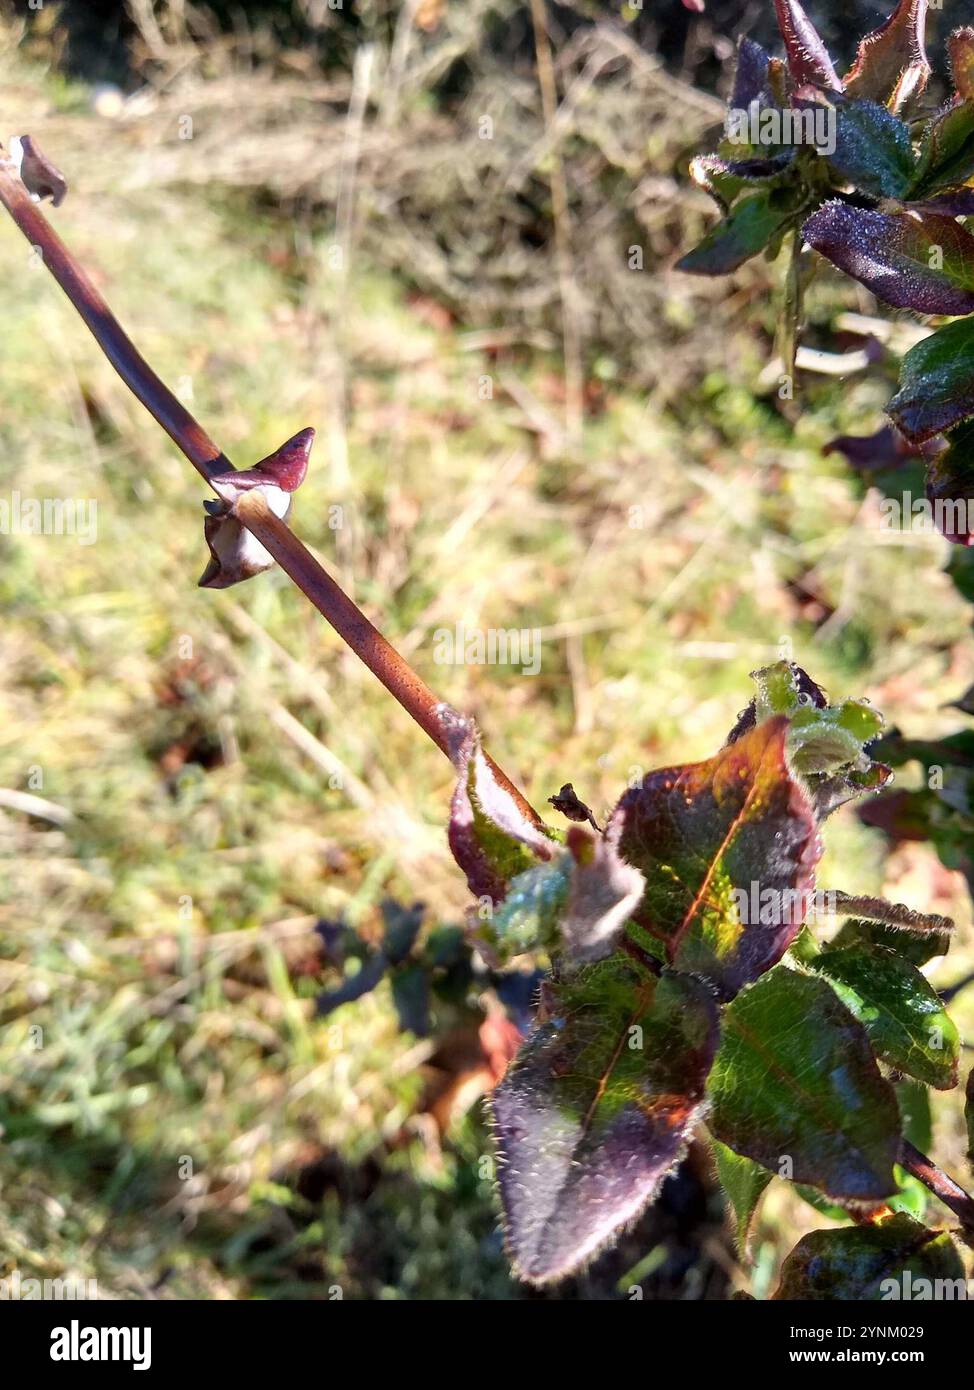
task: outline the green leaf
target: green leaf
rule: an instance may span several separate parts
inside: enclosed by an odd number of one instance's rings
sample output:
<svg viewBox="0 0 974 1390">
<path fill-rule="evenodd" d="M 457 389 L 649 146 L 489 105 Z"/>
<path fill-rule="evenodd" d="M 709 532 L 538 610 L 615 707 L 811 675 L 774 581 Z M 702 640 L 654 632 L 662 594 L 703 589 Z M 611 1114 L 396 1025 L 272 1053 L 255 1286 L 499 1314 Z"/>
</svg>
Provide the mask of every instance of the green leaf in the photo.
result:
<svg viewBox="0 0 974 1390">
<path fill-rule="evenodd" d="M 929 1151 L 932 1139 L 932 1119 L 929 1090 L 921 1083 L 909 1078 L 896 1082 L 895 1089 L 902 1119 L 903 1137 L 923 1152 Z"/>
<path fill-rule="evenodd" d="M 933 1230 L 900 1213 L 879 1224 L 834 1230 L 814 1231 L 800 1240 L 783 1264 L 779 1286 L 773 1297 L 777 1300 L 814 1300 L 869 1301 L 903 1297 L 930 1298 L 934 1293 L 930 1280 L 964 1280 L 964 1264 L 949 1234 Z"/>
<path fill-rule="evenodd" d="M 911 98 L 921 95 L 927 84 L 931 71 L 924 44 L 924 31 L 928 0 L 900 0 L 893 13 L 878 29 L 865 36 L 860 43 L 854 65 L 844 79 L 846 94 L 855 98 L 865 98 L 886 103 L 893 112 L 897 111 Z"/>
<path fill-rule="evenodd" d="M 793 152 L 786 152 L 770 158 L 746 158 L 730 159 L 717 155 L 696 156 L 691 162 L 689 172 L 694 183 L 712 196 L 725 211 L 729 210 L 740 194 L 747 193 L 763 193 L 785 185 L 796 177 Z"/>
<path fill-rule="evenodd" d="M 903 358 L 899 390 L 888 405 L 888 413 L 900 430 L 912 440 L 920 442 L 947 431 L 974 415 L 974 318 L 967 318 L 946 325 L 914 346 Z"/>
<path fill-rule="evenodd" d="M 491 1099 L 509 1251 L 519 1277 L 538 1284 L 564 1277 L 598 1250 L 620 1226 L 636 1217 L 655 1195 L 664 1178 L 682 1156 L 688 1133 L 700 1112 L 717 1038 L 717 1010 L 712 995 L 698 980 L 666 973 L 657 980 L 620 954 L 588 966 L 558 985 L 548 1021 L 540 1023 L 510 1066 Z"/>
<path fill-rule="evenodd" d="M 529 951 L 549 949 L 558 942 L 558 923 L 567 900 L 572 864 L 572 856 L 564 851 L 553 861 L 531 867 L 514 876 L 509 882 L 504 898 L 492 912 L 486 913 L 476 932 L 477 940 L 487 947 L 495 962 L 502 964 Z"/>
<path fill-rule="evenodd" d="M 712 1147 L 719 1181 L 734 1211 L 737 1247 L 743 1259 L 747 1257 L 750 1228 L 754 1213 L 761 1196 L 774 1175 L 750 1159 L 737 1154 L 719 1141 L 712 1139 Z"/>
<path fill-rule="evenodd" d="M 838 101 L 836 107 L 834 151 L 827 157 L 840 182 L 848 182 L 861 191 L 880 197 L 902 198 L 913 185 L 917 175 L 917 163 L 910 137 L 909 127 L 883 106 L 871 101 Z"/>
<path fill-rule="evenodd" d="M 957 1030 L 932 986 L 915 966 L 881 946 L 863 944 L 823 951 L 813 962 L 813 969 L 827 978 L 847 1008 L 864 1026 L 877 1056 L 894 1068 L 940 1090 L 956 1086 L 960 1042 Z"/>
<path fill-rule="evenodd" d="M 531 950 L 549 950 L 561 944 L 571 961 L 590 961 L 610 953 L 633 909 L 641 900 L 644 886 L 641 874 L 620 858 L 617 848 L 618 826 L 610 826 L 604 835 L 594 836 L 576 825 L 568 829 L 567 849 L 558 853 L 554 859 L 520 873 L 511 880 L 502 903 L 486 915 L 476 935 L 499 964 Z"/>
<path fill-rule="evenodd" d="M 914 179 L 907 195 L 910 200 L 921 199 L 939 190 L 966 183 L 974 171 L 974 101 L 967 100 L 947 107 L 928 121 L 920 144 Z"/>
<path fill-rule="evenodd" d="M 920 966 L 932 959 L 946 954 L 951 944 L 952 928 L 946 919 L 938 919 L 944 924 L 912 930 L 908 927 L 854 917 L 845 922 L 830 944 L 830 949 L 841 949 L 857 946 L 873 946 L 887 950 L 914 966 Z"/>
<path fill-rule="evenodd" d="M 804 225 L 802 234 L 811 246 L 890 305 L 926 314 L 958 315 L 974 312 L 974 237 L 950 216 L 935 212 L 884 212 L 855 206 L 840 200 L 832 200 L 822 205 Z"/>
<path fill-rule="evenodd" d="M 814 888 L 814 871 L 821 849 L 815 818 L 803 789 L 788 768 L 786 753 L 788 719 L 779 715 L 763 721 L 707 761 L 653 772 L 623 796 L 612 818 L 623 823 L 618 847 L 623 858 L 643 872 L 647 887 L 634 918 L 647 934 L 664 943 L 671 965 L 707 978 L 723 997 L 728 997 L 779 961 L 804 922 Z"/>
<path fill-rule="evenodd" d="M 724 1144 L 775 1172 L 812 1186 L 838 1200 L 881 1201 L 897 1191 L 893 1172 L 900 1136 L 900 1120 L 893 1089 L 880 1073 L 864 1029 L 839 1001 L 826 981 L 779 967 L 738 996 L 724 1012 L 722 1040 L 708 1086 L 713 1106 L 709 1128 Z"/>
<path fill-rule="evenodd" d="M 731 212 L 716 225 L 697 246 L 678 261 L 675 268 L 688 273 L 715 276 L 729 273 L 766 248 L 780 231 L 796 216 L 791 200 L 785 200 L 783 207 L 776 199 L 774 191 L 761 191 L 742 198 L 736 203 Z"/>
<path fill-rule="evenodd" d="M 974 99 L 974 28 L 964 27 L 952 32 L 948 39 L 948 50 L 951 73 L 957 93 L 961 98 L 969 101 Z"/>
<path fill-rule="evenodd" d="M 974 1166 L 974 1068 L 973 1066 L 967 1078 L 966 1091 L 965 1115 L 968 1141 L 968 1157 Z"/>
<path fill-rule="evenodd" d="M 440 717 L 458 778 L 452 801 L 448 837 L 453 857 L 465 874 L 471 893 L 494 904 L 502 901 L 512 879 L 539 863 L 551 860 L 560 847 L 542 826 L 529 818 L 507 790 L 499 784 L 483 751 L 475 724 L 444 705 L 440 708 Z"/>
</svg>

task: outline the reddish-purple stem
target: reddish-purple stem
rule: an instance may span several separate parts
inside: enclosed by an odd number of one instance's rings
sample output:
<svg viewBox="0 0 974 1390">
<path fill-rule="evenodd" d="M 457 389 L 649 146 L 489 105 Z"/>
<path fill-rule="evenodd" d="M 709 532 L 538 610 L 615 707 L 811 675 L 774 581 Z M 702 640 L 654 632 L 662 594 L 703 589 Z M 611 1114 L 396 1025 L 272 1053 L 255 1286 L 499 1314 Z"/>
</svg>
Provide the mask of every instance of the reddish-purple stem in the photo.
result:
<svg viewBox="0 0 974 1390">
<path fill-rule="evenodd" d="M 39 251 L 46 266 L 82 318 L 117 373 L 205 479 L 232 471 L 231 463 L 208 434 L 145 361 L 114 316 L 106 302 L 34 202 L 12 163 L 0 148 L 0 201 L 28 241 Z M 349 646 L 444 753 L 450 754 L 439 711 L 440 701 L 285 524 L 270 512 L 259 493 L 243 494 L 235 509 L 238 519 L 253 533 Z M 495 777 L 535 825 L 543 824 L 518 787 L 488 758 Z"/>
<path fill-rule="evenodd" d="M 900 1161 L 903 1167 L 926 1186 L 940 1201 L 958 1216 L 966 1232 L 974 1235 L 974 1199 L 930 1159 L 908 1141 L 904 1139 L 901 1144 Z"/>
</svg>

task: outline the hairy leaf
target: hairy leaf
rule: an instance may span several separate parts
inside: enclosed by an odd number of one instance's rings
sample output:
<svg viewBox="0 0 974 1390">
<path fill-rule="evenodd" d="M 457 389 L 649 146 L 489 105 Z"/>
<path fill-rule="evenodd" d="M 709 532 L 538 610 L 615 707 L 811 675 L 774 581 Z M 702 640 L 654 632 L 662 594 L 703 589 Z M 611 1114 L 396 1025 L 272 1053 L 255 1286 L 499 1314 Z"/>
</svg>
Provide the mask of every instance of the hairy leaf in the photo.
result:
<svg viewBox="0 0 974 1390">
<path fill-rule="evenodd" d="M 916 179 L 916 162 L 908 126 L 884 107 L 872 101 L 843 101 L 836 104 L 835 149 L 828 157 L 833 170 L 844 180 L 861 190 L 879 197 L 903 197 Z"/>
<path fill-rule="evenodd" d="M 713 1106 L 709 1128 L 723 1143 L 777 1173 L 808 1184 L 841 1201 L 881 1201 L 897 1190 L 893 1170 L 900 1137 L 900 1122 L 894 1091 L 879 1071 L 866 1034 L 824 980 L 778 967 L 738 996 L 725 1010 L 722 1022 L 722 1040 L 708 1086 Z"/>
<path fill-rule="evenodd" d="M 756 42 L 743 36 L 738 42 L 737 59 L 734 81 L 728 105 L 731 109 L 746 110 L 756 101 L 760 106 L 773 105 L 773 98 L 769 82 L 770 55 Z"/>
<path fill-rule="evenodd" d="M 868 1301 L 902 1297 L 927 1298 L 932 1296 L 930 1281 L 964 1279 L 964 1264 L 953 1241 L 948 1233 L 935 1231 L 900 1213 L 878 1224 L 835 1230 L 817 1230 L 804 1237 L 785 1260 L 774 1299 Z"/>
<path fill-rule="evenodd" d="M 888 405 L 888 412 L 896 425 L 907 437 L 920 442 L 947 431 L 974 415 L 974 319 L 965 319 L 944 326 L 909 350 L 903 358 L 899 390 Z"/>
<path fill-rule="evenodd" d="M 935 524 L 947 540 L 955 544 L 970 545 L 974 539 L 974 421 L 968 421 L 947 434 L 948 447 L 929 461 L 926 480 L 926 496 L 932 505 Z"/>
<path fill-rule="evenodd" d="M 691 161 L 689 173 L 695 184 L 709 193 L 726 212 L 741 194 L 767 191 L 781 186 L 794 175 L 794 155 L 789 152 L 768 158 L 739 159 L 734 160 L 715 155 L 698 156 Z"/>
<path fill-rule="evenodd" d="M 927 84 L 931 71 L 924 44 L 924 34 L 928 0 L 899 0 L 895 10 L 879 28 L 864 37 L 860 43 L 854 65 L 844 79 L 845 90 L 850 96 L 870 99 L 888 104 L 891 110 L 897 111 L 912 97 L 921 95 Z"/>
<path fill-rule="evenodd" d="M 952 924 L 945 918 L 934 919 L 937 925 L 924 925 L 913 928 L 855 917 L 845 922 L 830 944 L 830 950 L 859 946 L 873 946 L 886 949 L 916 967 L 948 952 L 952 938 Z"/>
<path fill-rule="evenodd" d="M 962 101 L 946 107 L 929 120 L 925 127 L 920 145 L 915 177 L 909 193 L 910 200 L 915 200 L 966 182 L 974 171 L 974 101 Z"/>
<path fill-rule="evenodd" d="M 888 213 L 856 207 L 834 199 L 823 205 L 803 226 L 804 237 L 815 249 L 890 305 L 929 314 L 967 314 L 974 311 L 974 237 L 950 217 L 931 213 L 920 215 L 904 211 Z"/>
<path fill-rule="evenodd" d="M 974 27 L 962 27 L 952 32 L 948 39 L 948 50 L 951 73 L 957 93 L 963 100 L 974 100 Z"/>
<path fill-rule="evenodd" d="M 455 860 L 466 876 L 470 891 L 476 896 L 497 903 L 503 900 L 509 883 L 517 875 L 554 855 L 559 847 L 525 816 L 510 794 L 498 783 L 482 750 L 478 731 L 473 722 L 443 705 L 439 714 L 449 742 L 451 759 L 459 775 L 451 805 L 449 844 Z"/>
<path fill-rule="evenodd" d="M 621 823 L 614 819 L 603 835 L 594 837 L 578 827 L 573 827 L 568 833 L 568 845 L 573 860 L 566 908 L 560 925 L 567 957 L 573 961 L 590 961 L 610 953 L 632 913 L 641 901 L 645 885 L 641 873 L 623 860 L 617 850 Z"/>
<path fill-rule="evenodd" d="M 501 964 L 524 952 L 563 945 L 569 962 L 590 961 L 610 953 L 643 892 L 643 875 L 620 858 L 617 846 L 619 827 L 610 824 L 605 834 L 595 836 L 575 825 L 569 830 L 566 850 L 558 852 L 551 861 L 534 866 L 512 878 L 502 902 L 484 919 L 476 934 L 492 958 Z"/>
<path fill-rule="evenodd" d="M 864 944 L 823 951 L 813 962 L 813 969 L 827 978 L 844 1004 L 866 1029 L 876 1055 L 891 1066 L 940 1090 L 956 1086 L 960 1038 L 937 993 L 916 967 L 883 946 Z"/>
<path fill-rule="evenodd" d="M 565 1276 L 592 1255 L 619 1227 L 639 1215 L 682 1154 L 688 1132 L 700 1110 L 717 1039 L 716 1004 L 706 987 L 689 977 L 665 974 L 658 981 L 620 954 L 586 967 L 559 985 L 550 1018 L 536 1028 L 491 1096 L 499 1165 L 499 1184 L 506 1220 L 508 1247 L 519 1276 L 539 1284 Z"/>
<path fill-rule="evenodd" d="M 648 773 L 640 786 L 625 793 L 614 815 L 621 820 L 620 854 L 643 873 L 646 885 L 642 903 L 633 916 L 648 933 L 664 943 L 672 965 L 704 975 L 727 998 L 779 960 L 802 925 L 814 884 L 814 870 L 821 851 L 815 818 L 804 791 L 788 768 L 786 753 L 788 720 L 781 715 L 764 721 L 707 761 Z"/>
<path fill-rule="evenodd" d="M 716 276 L 729 273 L 766 248 L 795 215 L 794 207 L 787 200 L 782 208 L 775 200 L 773 191 L 763 191 L 741 198 L 726 217 L 721 220 L 694 249 L 683 256 L 676 264 L 676 269 L 688 273 Z"/>
<path fill-rule="evenodd" d="M 789 70 L 794 83 L 799 87 L 810 85 L 841 91 L 842 85 L 824 43 L 798 0 L 774 0 L 780 30 L 784 40 Z"/>
<path fill-rule="evenodd" d="M 535 865 L 515 875 L 507 884 L 503 899 L 493 909 L 482 913 L 475 935 L 484 955 L 493 963 L 502 964 L 529 951 L 548 951 L 557 944 L 559 923 L 567 900 L 573 863 L 572 856 L 566 851 L 558 854 L 551 861 Z"/>
<path fill-rule="evenodd" d="M 774 1175 L 750 1159 L 737 1154 L 720 1141 L 711 1139 L 718 1179 L 734 1211 L 736 1243 L 742 1258 L 747 1258 L 751 1223 L 760 1198 Z"/>
</svg>

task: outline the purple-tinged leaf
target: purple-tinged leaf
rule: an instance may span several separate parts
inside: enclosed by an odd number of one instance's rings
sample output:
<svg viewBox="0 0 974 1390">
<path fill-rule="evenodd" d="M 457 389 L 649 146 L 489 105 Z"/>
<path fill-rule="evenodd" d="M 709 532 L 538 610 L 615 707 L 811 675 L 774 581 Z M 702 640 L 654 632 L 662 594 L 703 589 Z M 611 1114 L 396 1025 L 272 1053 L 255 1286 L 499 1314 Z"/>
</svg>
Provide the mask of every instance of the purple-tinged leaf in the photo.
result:
<svg viewBox="0 0 974 1390">
<path fill-rule="evenodd" d="M 839 101 L 836 106 L 834 150 L 828 155 L 830 166 L 839 177 L 859 190 L 877 197 L 903 198 L 917 177 L 917 162 L 907 125 L 883 106 L 870 101 Z"/>
<path fill-rule="evenodd" d="M 886 424 L 869 436 L 842 435 L 834 438 L 823 447 L 822 454 L 841 453 L 852 468 L 859 472 L 870 473 L 896 469 L 922 454 L 924 448 L 908 440 L 893 424 Z"/>
<path fill-rule="evenodd" d="M 729 273 L 766 248 L 776 236 L 795 216 L 794 208 L 787 204 L 781 208 L 773 202 L 771 192 L 758 192 L 740 199 L 728 215 L 719 222 L 695 248 L 683 256 L 676 264 L 676 269 L 687 273 L 717 276 Z"/>
<path fill-rule="evenodd" d="M 974 215 L 974 187 L 960 185 L 945 188 L 919 201 L 911 200 L 905 205 L 907 210 L 922 213 L 931 212 L 954 217 L 965 217 Z"/>
<path fill-rule="evenodd" d="M 840 807 L 861 796 L 878 791 L 889 781 L 892 775 L 892 768 L 878 762 L 872 762 L 864 769 L 852 767 L 833 775 L 825 774 L 815 777 L 806 777 L 806 786 L 813 809 L 820 824 Z"/>
<path fill-rule="evenodd" d="M 622 823 L 613 819 L 604 835 L 593 836 L 576 826 L 568 831 L 567 844 L 575 862 L 571 873 L 567 904 L 560 928 L 568 958 L 577 961 L 592 961 L 608 954 L 613 948 L 625 925 L 643 897 L 644 881 L 640 872 L 622 860 L 617 849 Z"/>
<path fill-rule="evenodd" d="M 508 885 L 515 876 L 553 857 L 558 846 L 527 819 L 511 795 L 497 781 L 482 751 L 479 733 L 474 723 L 444 705 L 439 711 L 458 778 L 451 805 L 449 844 L 455 860 L 466 876 L 470 890 L 476 897 L 489 899 L 496 904 L 504 899 Z"/>
<path fill-rule="evenodd" d="M 935 524 L 945 538 L 953 544 L 969 546 L 974 542 L 974 421 L 967 421 L 947 435 L 949 447 L 928 462 L 925 492 L 932 507 Z"/>
<path fill-rule="evenodd" d="M 888 836 L 894 844 L 906 841 L 914 842 L 929 839 L 931 834 L 931 815 L 937 801 L 934 793 L 928 790 L 914 791 L 900 789 L 889 792 L 870 801 L 858 809 L 857 814 L 863 825 L 880 830 Z"/>
<path fill-rule="evenodd" d="M 687 976 L 665 974 L 659 979 L 643 974 L 633 962 L 618 954 L 581 970 L 556 986 L 547 1019 L 531 1034 L 491 1098 L 508 1248 L 518 1276 L 540 1284 L 565 1277 L 590 1257 L 623 1225 L 637 1218 L 684 1153 L 688 1133 L 701 1111 L 705 1084 L 717 1043 L 717 1008 L 706 986 Z"/>
<path fill-rule="evenodd" d="M 926 87 L 931 71 L 924 44 L 927 0 L 899 0 L 893 13 L 878 29 L 865 36 L 860 43 L 854 65 L 843 80 L 846 92 L 849 96 L 883 102 L 895 113 L 911 98 L 920 96 Z"/>
<path fill-rule="evenodd" d="M 707 978 L 725 999 L 779 961 L 802 926 L 814 886 L 814 872 L 821 850 L 815 817 L 804 790 L 789 769 L 786 748 L 789 719 L 780 717 L 765 720 L 707 761 L 648 773 L 640 786 L 624 794 L 612 819 L 621 821 L 620 854 L 644 874 L 646 887 L 642 902 L 633 915 L 637 924 L 651 937 L 663 942 L 672 965 Z"/>
<path fill-rule="evenodd" d="M 901 364 L 900 387 L 886 411 L 903 434 L 918 443 L 947 432 L 974 415 L 974 319 L 963 319 L 944 326 L 909 350 Z"/>
<path fill-rule="evenodd" d="M 952 932 L 954 925 L 952 920 L 939 914 L 924 913 L 905 905 L 866 895 L 851 895 L 838 890 L 829 890 L 829 900 L 838 912 L 852 915 L 914 933 L 932 933 Z"/>
<path fill-rule="evenodd" d="M 915 176 L 907 195 L 910 201 L 922 200 L 939 191 L 953 189 L 966 183 L 974 172 L 974 101 L 964 100 L 950 104 L 926 122 L 920 145 Z"/>
<path fill-rule="evenodd" d="M 286 441 L 281 447 L 248 470 L 231 471 L 211 477 L 212 485 L 230 501 L 237 492 L 260 487 L 275 487 L 288 494 L 294 493 L 305 479 L 315 432 L 313 428 L 305 428 Z"/>
<path fill-rule="evenodd" d="M 957 94 L 964 100 L 969 101 L 974 100 L 974 27 L 961 27 L 951 33 L 947 42 L 951 73 Z"/>
<path fill-rule="evenodd" d="M 59 170 L 42 152 L 32 137 L 26 135 L 12 138 L 10 145 L 11 157 L 25 186 L 35 199 L 41 201 L 49 197 L 54 207 L 60 206 L 67 192 L 67 182 Z"/>
<path fill-rule="evenodd" d="M 226 588 L 272 567 L 275 562 L 266 549 L 235 516 L 233 510 L 237 499 L 245 492 L 259 489 L 273 515 L 286 519 L 291 509 L 293 493 L 305 478 L 315 431 L 309 428 L 301 431 L 251 469 L 214 475 L 210 480 L 220 499 L 204 501 L 204 536 L 211 554 L 210 562 L 199 581 L 201 587 Z"/>
<path fill-rule="evenodd" d="M 554 952 L 560 948 L 568 965 L 597 959 L 611 953 L 634 908 L 642 898 L 643 880 L 638 871 L 622 861 L 617 850 L 618 827 L 610 826 L 605 834 L 593 834 L 577 825 L 568 830 L 566 850 L 558 849 L 553 858 L 514 875 L 505 886 L 504 900 L 482 915 L 475 936 L 491 963 L 501 964 L 530 951 Z"/>
<path fill-rule="evenodd" d="M 953 924 L 947 919 L 942 919 L 948 926 L 915 928 L 873 921 L 865 918 L 854 917 L 847 920 L 829 944 L 829 949 L 839 950 L 848 947 L 881 947 L 915 966 L 921 966 L 938 956 L 947 955 L 953 935 Z"/>
<path fill-rule="evenodd" d="M 897 1191 L 893 1170 L 900 1142 L 900 1119 L 894 1090 L 880 1073 L 864 1028 L 840 1002 L 826 981 L 779 966 L 740 994 L 723 1012 L 721 1042 L 707 1087 L 713 1106 L 708 1124 L 715 1137 L 735 1151 L 796 1182 L 806 1183 L 840 1201 L 880 1201 Z"/>
<path fill-rule="evenodd" d="M 881 1222 L 862 1226 L 813 1231 L 801 1239 L 783 1263 L 775 1300 L 804 1301 L 877 1301 L 906 1298 L 925 1299 L 933 1296 L 934 1280 L 964 1281 L 964 1265 L 950 1234 L 926 1226 L 901 1212 Z"/>
<path fill-rule="evenodd" d="M 798 0 L 775 0 L 778 23 L 784 40 L 790 74 L 797 87 L 811 85 L 837 91 L 842 91 L 842 85 L 823 41 Z"/>
<path fill-rule="evenodd" d="M 950 217 L 931 214 L 920 216 L 905 212 L 888 213 L 855 207 L 835 199 L 824 204 L 805 224 L 802 232 L 810 245 L 888 304 L 926 314 L 965 315 L 974 311 L 974 237 Z"/>
<path fill-rule="evenodd" d="M 762 105 L 774 105 L 769 80 L 770 56 L 762 46 L 747 37 L 742 37 L 738 43 L 736 68 L 733 86 L 728 105 L 733 110 L 747 110 L 755 101 Z"/>
<path fill-rule="evenodd" d="M 759 192 L 782 186 L 794 175 L 794 153 L 789 151 L 772 157 L 732 160 L 716 155 L 697 156 L 691 161 L 689 172 L 695 184 L 710 194 L 725 210 L 729 209 L 740 194 Z"/>
</svg>

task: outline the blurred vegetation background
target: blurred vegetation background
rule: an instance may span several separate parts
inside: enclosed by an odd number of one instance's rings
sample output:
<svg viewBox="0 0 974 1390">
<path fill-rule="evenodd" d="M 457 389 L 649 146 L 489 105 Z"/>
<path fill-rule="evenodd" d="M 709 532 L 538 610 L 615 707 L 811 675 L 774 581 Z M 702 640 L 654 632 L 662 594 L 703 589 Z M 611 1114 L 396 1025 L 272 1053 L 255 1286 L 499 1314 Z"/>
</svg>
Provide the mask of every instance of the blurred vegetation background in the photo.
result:
<svg viewBox="0 0 974 1390">
<path fill-rule="evenodd" d="M 898 365 L 886 347 L 867 373 L 803 377 L 794 403 L 777 399 L 772 292 L 779 268 L 752 261 L 730 281 L 695 281 L 668 268 L 711 222 L 710 201 L 687 184 L 686 163 L 720 121 L 737 31 L 772 40 L 771 3 L 711 0 L 702 16 L 671 0 L 630 8 L 578 2 L 547 7 L 560 109 L 553 128 L 544 122 L 529 4 L 511 0 L 292 0 L 288 3 L 0 3 L 0 138 L 29 131 L 68 177 L 71 193 L 52 218 L 142 349 L 239 465 L 249 465 L 306 424 L 319 433 L 293 521 L 301 535 L 443 698 L 478 717 L 490 748 L 539 806 L 566 781 L 601 811 L 635 772 L 713 754 L 750 696 L 749 671 L 777 656 L 782 641 L 832 695 L 866 695 L 912 737 L 957 728 L 947 704 L 974 682 L 969 610 L 943 572 L 947 547 L 937 537 L 880 530 L 878 494 L 821 447 L 836 433 L 877 427 Z M 383 900 L 425 904 L 424 929 L 461 924 L 468 899 L 443 833 L 452 770 L 277 571 L 223 593 L 195 588 L 205 557 L 198 479 L 124 388 L 13 226 L 0 220 L 0 496 L 95 498 L 98 540 L 0 535 L 0 1274 L 98 1278 L 101 1297 L 484 1298 L 724 1297 L 739 1287 L 764 1296 L 794 1239 L 828 1220 L 774 1184 L 757 1219 L 754 1268 L 738 1265 L 704 1149 L 694 1147 L 657 1207 L 583 1276 L 540 1294 L 509 1278 L 497 1224 L 480 1099 L 491 1079 L 489 1050 L 469 1008 L 443 1009 L 427 1038 L 400 1029 L 388 985 L 319 1019 L 314 997 L 342 979 L 327 923 L 344 922 L 379 941 Z M 846 807 L 829 825 L 822 883 L 956 916 L 958 946 L 933 977 L 946 986 L 974 964 L 967 889 L 924 845 L 889 848 Z M 435 664 L 433 632 L 455 626 L 541 629 L 542 671 Z M 842 315 L 876 313 L 862 288 L 819 270 L 805 341 L 832 353 L 861 344 Z M 838 15 L 809 7 L 845 57 L 886 6 L 861 0 Z M 937 1097 L 934 1153 L 961 1173 L 965 1143 L 956 1100 Z M 560 262 L 551 194 L 561 172 L 568 196 Z M 953 1005 L 961 1031 L 974 1025 L 973 990 Z"/>
</svg>

